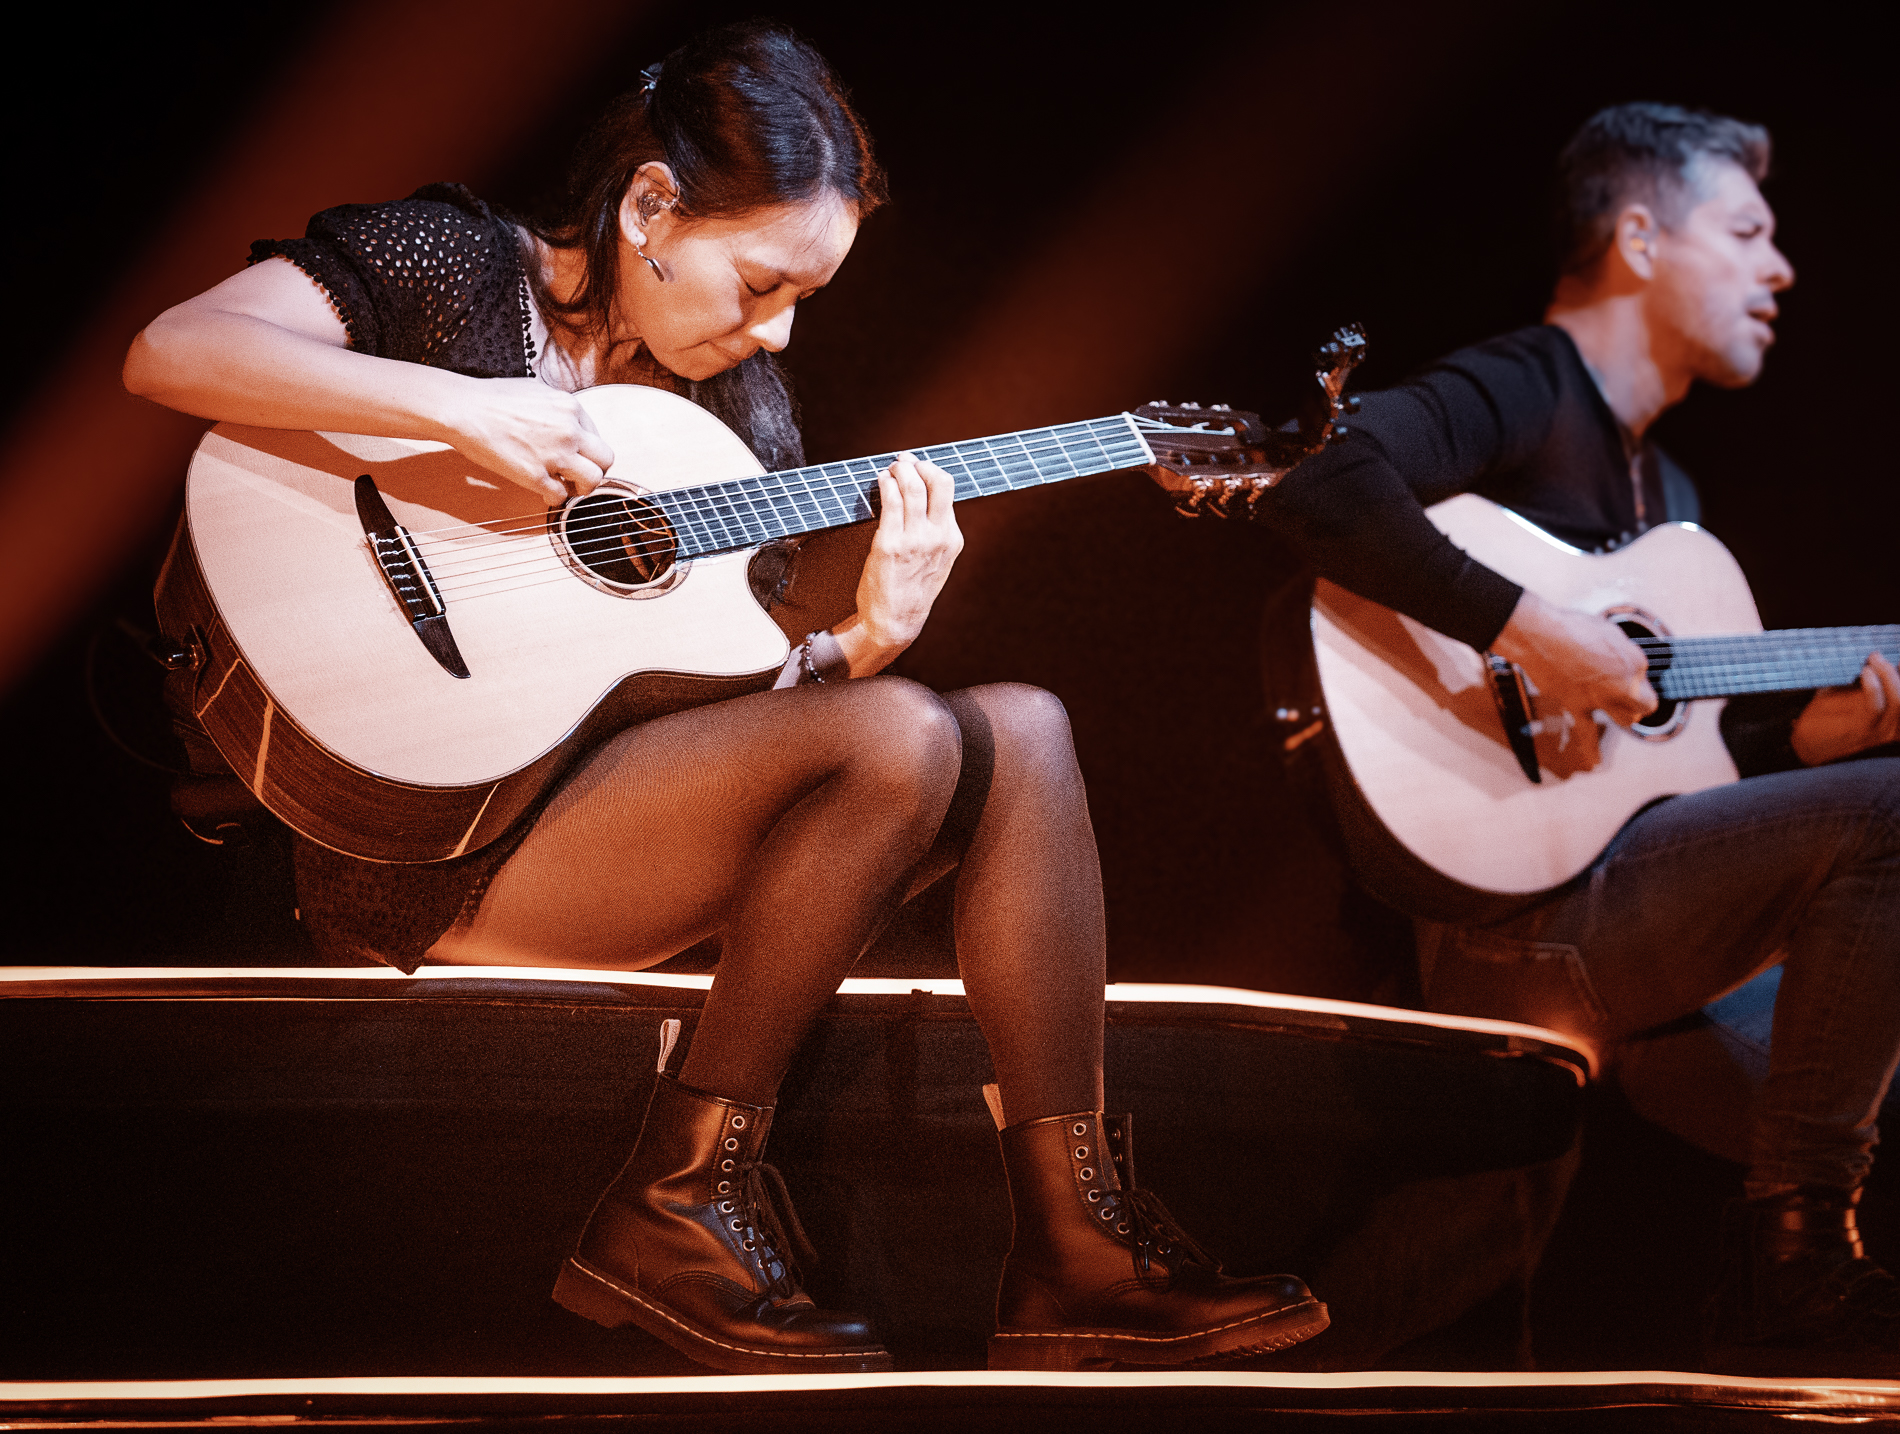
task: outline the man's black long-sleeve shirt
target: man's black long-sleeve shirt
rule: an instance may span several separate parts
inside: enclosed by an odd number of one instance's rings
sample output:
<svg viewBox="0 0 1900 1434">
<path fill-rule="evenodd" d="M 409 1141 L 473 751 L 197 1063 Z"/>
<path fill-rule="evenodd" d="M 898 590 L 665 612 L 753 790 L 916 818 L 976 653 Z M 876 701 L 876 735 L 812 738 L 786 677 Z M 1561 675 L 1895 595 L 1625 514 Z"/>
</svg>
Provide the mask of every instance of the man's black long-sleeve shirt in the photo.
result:
<svg viewBox="0 0 1900 1434">
<path fill-rule="evenodd" d="M 1600 553 L 1620 546 L 1661 521 L 1699 521 L 1699 502 L 1689 477 L 1649 440 L 1634 443 L 1613 416 L 1568 332 L 1540 325 L 1455 352 L 1394 389 L 1364 394 L 1348 440 L 1300 464 L 1260 505 L 1261 514 L 1322 576 L 1483 651 L 1498 637 L 1523 589 L 1468 556 L 1430 522 L 1422 508 L 1466 492 L 1489 498 L 1577 548 Z M 1731 700 L 1721 726 L 1743 774 L 1795 766 L 1787 732 L 1809 693 Z"/>
</svg>

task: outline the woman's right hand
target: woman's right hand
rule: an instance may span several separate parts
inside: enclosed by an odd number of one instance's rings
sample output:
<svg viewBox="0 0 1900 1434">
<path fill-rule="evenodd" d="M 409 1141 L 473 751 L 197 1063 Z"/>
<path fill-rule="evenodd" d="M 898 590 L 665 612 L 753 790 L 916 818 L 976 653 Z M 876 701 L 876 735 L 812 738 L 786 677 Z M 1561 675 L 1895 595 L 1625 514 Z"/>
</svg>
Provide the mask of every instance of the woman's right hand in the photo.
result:
<svg viewBox="0 0 1900 1434">
<path fill-rule="evenodd" d="M 586 495 L 601 482 L 616 457 L 577 398 L 535 378 L 471 379 L 462 396 L 458 411 L 446 421 L 447 441 L 471 461 L 530 490 L 553 505 L 564 501 L 570 493 Z"/>
<path fill-rule="evenodd" d="M 575 397 L 533 378 L 485 379 L 353 351 L 344 323 L 318 284 L 286 259 L 274 258 L 252 266 L 160 315 L 133 341 L 123 375 L 129 391 L 197 416 L 264 427 L 382 434 L 447 442 L 471 461 L 555 504 L 596 487 L 615 456 Z"/>
</svg>

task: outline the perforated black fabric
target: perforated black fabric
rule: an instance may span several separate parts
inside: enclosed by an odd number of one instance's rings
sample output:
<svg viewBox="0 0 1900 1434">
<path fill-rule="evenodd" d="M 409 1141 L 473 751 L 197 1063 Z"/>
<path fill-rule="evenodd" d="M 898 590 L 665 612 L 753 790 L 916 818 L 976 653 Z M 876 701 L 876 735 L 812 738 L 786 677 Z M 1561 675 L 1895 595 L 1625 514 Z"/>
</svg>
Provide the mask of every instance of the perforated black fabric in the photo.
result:
<svg viewBox="0 0 1900 1434">
<path fill-rule="evenodd" d="M 532 377 L 532 352 L 520 242 L 516 228 L 459 184 L 434 184 L 397 203 L 337 206 L 313 216 L 302 239 L 258 241 L 251 248 L 252 263 L 282 255 L 312 277 L 324 290 L 349 333 L 352 348 L 376 356 L 428 365 L 478 377 Z"/>
</svg>

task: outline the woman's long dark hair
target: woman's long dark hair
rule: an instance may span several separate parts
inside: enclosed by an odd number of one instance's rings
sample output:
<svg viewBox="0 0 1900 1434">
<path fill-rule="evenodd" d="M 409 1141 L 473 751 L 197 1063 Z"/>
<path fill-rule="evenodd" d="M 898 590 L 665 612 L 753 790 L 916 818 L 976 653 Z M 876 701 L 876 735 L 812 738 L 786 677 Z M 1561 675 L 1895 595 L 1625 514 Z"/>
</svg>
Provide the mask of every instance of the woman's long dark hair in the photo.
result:
<svg viewBox="0 0 1900 1434">
<path fill-rule="evenodd" d="M 658 161 L 671 167 L 678 189 L 678 212 L 689 218 L 730 217 L 835 192 L 862 218 L 886 199 L 885 181 L 864 127 L 823 57 L 786 30 L 759 21 L 715 28 L 686 43 L 644 74 L 642 88 L 616 99 L 576 152 L 563 202 L 551 222 L 527 226 L 544 243 L 585 252 L 585 280 L 569 299 L 552 295 L 536 264 L 527 265 L 536 302 L 551 319 L 580 331 L 608 335 L 620 268 L 620 203 L 641 165 Z M 746 362 L 708 380 L 684 383 L 686 394 L 741 433 L 768 468 L 786 468 L 804 462 L 795 411 L 782 375 L 771 355 L 761 350 Z"/>
</svg>

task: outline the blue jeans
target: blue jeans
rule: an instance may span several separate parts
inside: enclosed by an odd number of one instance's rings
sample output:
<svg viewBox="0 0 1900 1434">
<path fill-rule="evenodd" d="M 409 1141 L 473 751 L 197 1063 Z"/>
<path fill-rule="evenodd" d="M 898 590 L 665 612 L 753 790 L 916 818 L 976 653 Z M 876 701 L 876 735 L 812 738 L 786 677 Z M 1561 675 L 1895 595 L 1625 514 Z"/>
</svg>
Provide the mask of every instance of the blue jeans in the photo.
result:
<svg viewBox="0 0 1900 1434">
<path fill-rule="evenodd" d="M 1588 871 L 1536 906 L 1501 923 L 1480 927 L 1419 922 L 1421 982 L 1427 1007 L 1442 1012 L 1526 1021 L 1584 1037 L 1607 1049 L 1624 1037 L 1688 1014 L 1781 961 L 1768 1074 L 1752 1109 L 1749 1188 L 1804 1184 L 1857 1187 L 1871 1166 L 1878 1110 L 1900 1055 L 1900 758 L 1880 758 L 1760 777 L 1665 801 L 1632 818 Z"/>
</svg>

